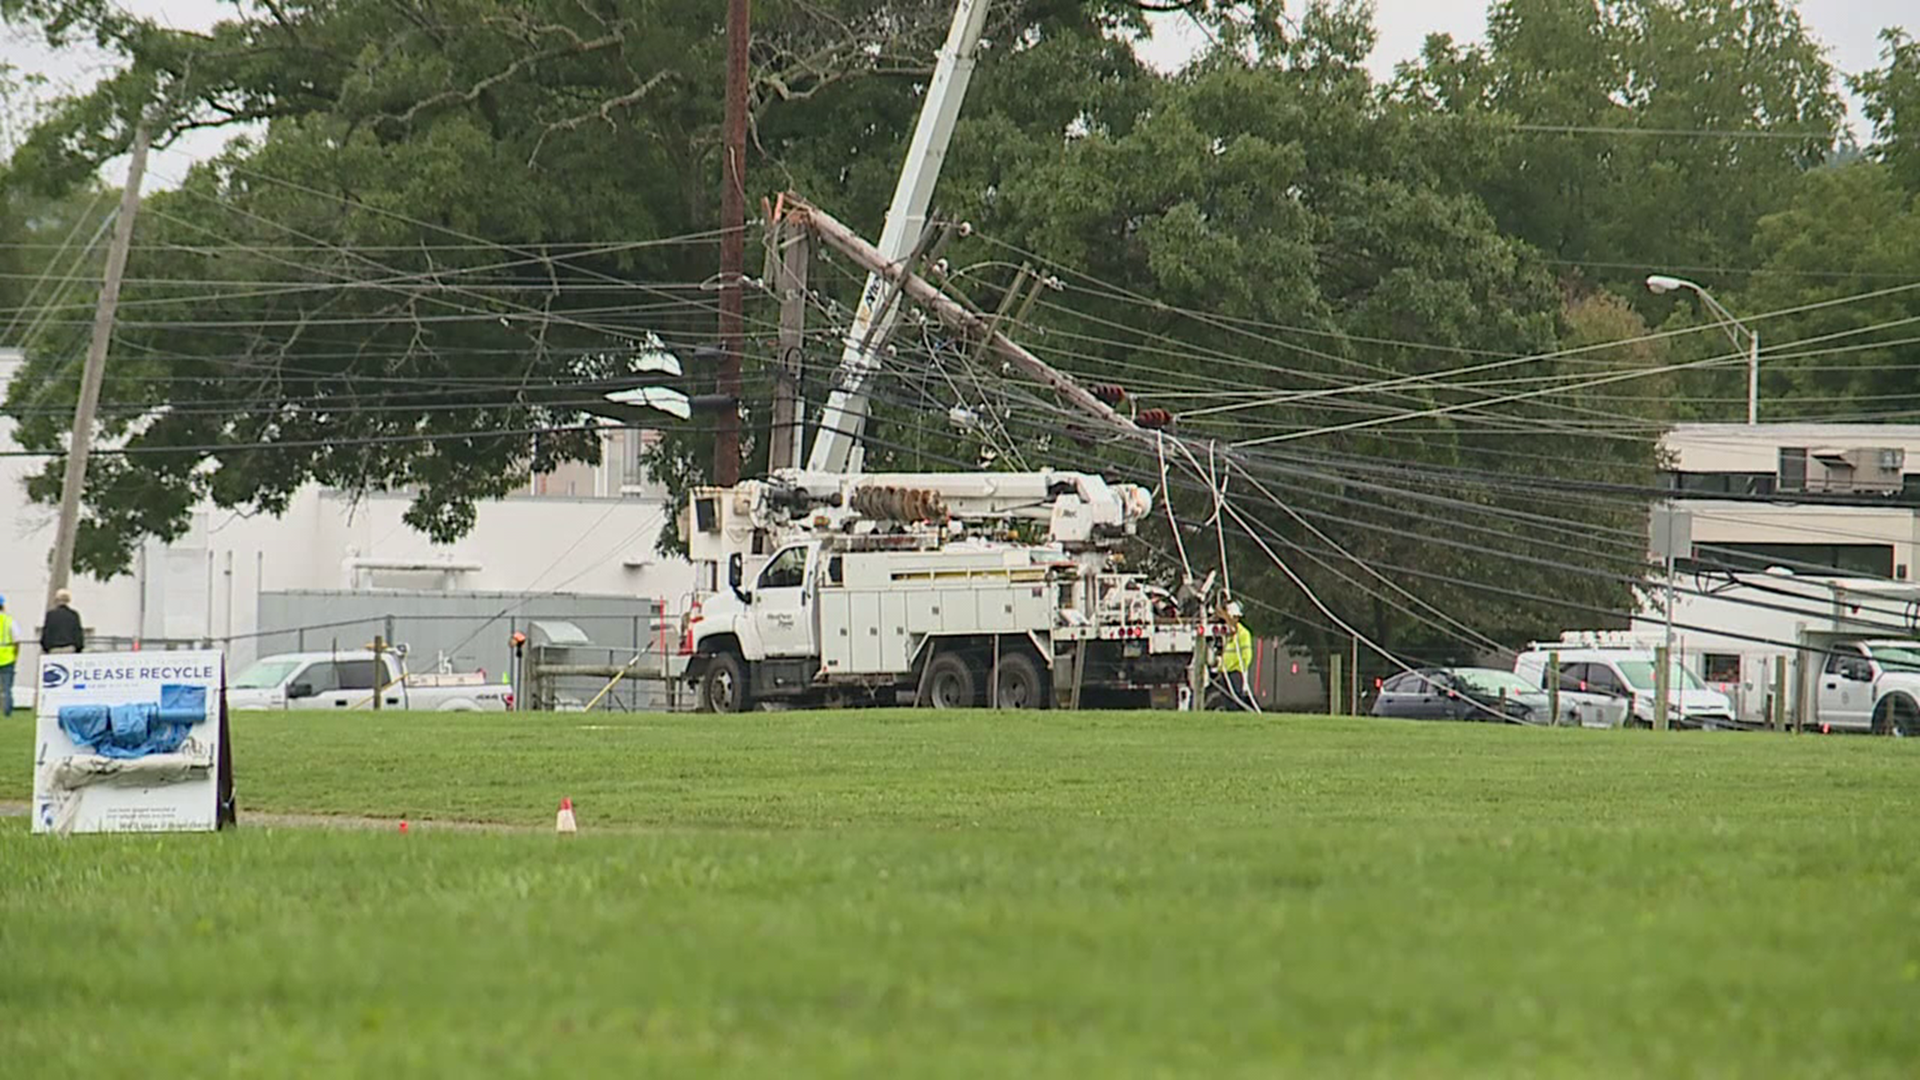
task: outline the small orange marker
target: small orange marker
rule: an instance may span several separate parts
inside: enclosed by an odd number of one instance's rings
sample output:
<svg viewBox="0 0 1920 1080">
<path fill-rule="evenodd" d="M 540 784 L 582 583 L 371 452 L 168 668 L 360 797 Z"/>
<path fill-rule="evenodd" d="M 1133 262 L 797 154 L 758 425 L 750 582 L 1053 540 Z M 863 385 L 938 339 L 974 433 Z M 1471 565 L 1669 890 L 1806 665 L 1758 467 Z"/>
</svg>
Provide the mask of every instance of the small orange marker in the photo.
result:
<svg viewBox="0 0 1920 1080">
<path fill-rule="evenodd" d="M 409 824 L 405 819 L 399 821 L 398 826 L 398 832 L 404 835 L 409 833 Z"/>
<path fill-rule="evenodd" d="M 577 833 L 577 827 L 572 803 L 570 797 L 564 797 L 557 814 L 556 823 L 556 833 L 564 835 Z"/>
</svg>

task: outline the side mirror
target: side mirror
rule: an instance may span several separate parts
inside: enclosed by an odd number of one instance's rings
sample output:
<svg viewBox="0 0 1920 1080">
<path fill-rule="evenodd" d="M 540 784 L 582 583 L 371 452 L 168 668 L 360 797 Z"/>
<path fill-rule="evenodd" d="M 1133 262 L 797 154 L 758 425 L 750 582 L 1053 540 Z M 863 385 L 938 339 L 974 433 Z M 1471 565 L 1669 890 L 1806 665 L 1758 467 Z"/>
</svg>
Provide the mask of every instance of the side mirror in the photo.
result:
<svg viewBox="0 0 1920 1080">
<path fill-rule="evenodd" d="M 306 698 L 315 696 L 315 691 L 311 683 L 295 682 L 287 689 L 287 699 L 295 699 Z"/>
<path fill-rule="evenodd" d="M 740 553 L 736 552 L 729 556 L 728 567 L 728 583 L 733 589 L 738 590 L 742 584 L 744 575 L 743 568 L 743 557 Z"/>
</svg>

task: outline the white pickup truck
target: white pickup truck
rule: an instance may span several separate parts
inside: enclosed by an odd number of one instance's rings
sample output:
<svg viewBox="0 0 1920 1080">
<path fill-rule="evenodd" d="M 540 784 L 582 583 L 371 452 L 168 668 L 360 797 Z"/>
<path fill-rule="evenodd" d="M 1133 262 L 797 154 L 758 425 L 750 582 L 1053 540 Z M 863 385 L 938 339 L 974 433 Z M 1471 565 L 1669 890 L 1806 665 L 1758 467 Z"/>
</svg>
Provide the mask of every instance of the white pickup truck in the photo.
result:
<svg viewBox="0 0 1920 1080">
<path fill-rule="evenodd" d="M 1920 735 L 1920 642 L 1905 640 L 1860 640 L 1838 642 L 1829 647 L 1817 675 L 1814 722 L 1827 728 L 1866 731 L 1877 734 Z"/>
<path fill-rule="evenodd" d="M 227 700 L 232 709 L 261 710 L 312 709 L 372 709 L 375 692 L 376 657 L 372 651 L 283 653 L 259 659 L 228 683 Z M 387 651 L 377 659 L 384 676 L 380 678 L 381 708 L 439 711 L 509 711 L 514 701 L 510 686 L 487 682 L 480 672 L 420 674 L 406 672 L 403 657 Z"/>
</svg>

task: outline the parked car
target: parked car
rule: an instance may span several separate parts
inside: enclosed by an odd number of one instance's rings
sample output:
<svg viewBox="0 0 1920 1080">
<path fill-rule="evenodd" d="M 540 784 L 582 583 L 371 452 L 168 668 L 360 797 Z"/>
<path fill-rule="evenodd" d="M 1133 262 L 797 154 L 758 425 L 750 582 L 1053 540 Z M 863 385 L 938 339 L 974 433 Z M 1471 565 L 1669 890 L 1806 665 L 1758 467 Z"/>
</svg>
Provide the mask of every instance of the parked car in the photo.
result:
<svg viewBox="0 0 1920 1080">
<path fill-rule="evenodd" d="M 1516 657 L 1515 674 L 1530 687 L 1543 690 L 1549 685 L 1548 659 L 1557 655 L 1561 699 L 1575 703 L 1584 726 L 1614 727 L 1621 726 L 1651 727 L 1654 721 L 1657 664 L 1653 651 L 1627 648 L 1554 647 L 1538 645 Z M 1670 679 L 1669 716 L 1675 727 L 1737 728 L 1732 703 L 1726 695 L 1710 688 L 1686 667 L 1674 662 Z"/>
<path fill-rule="evenodd" d="M 1381 685 L 1371 709 L 1373 716 L 1415 719 L 1457 720 L 1547 724 L 1550 705 L 1549 696 L 1512 672 L 1486 668 L 1426 668 L 1390 677 Z"/>
<path fill-rule="evenodd" d="M 376 657 L 370 650 L 281 654 L 261 658 L 228 682 L 227 702 L 232 709 L 368 709 L 372 706 L 375 689 Z M 510 711 L 513 697 L 509 686 L 487 682 L 480 672 L 414 674 L 406 672 L 403 655 L 388 651 L 377 660 L 385 672 L 379 680 L 383 708 L 446 711 Z"/>
</svg>

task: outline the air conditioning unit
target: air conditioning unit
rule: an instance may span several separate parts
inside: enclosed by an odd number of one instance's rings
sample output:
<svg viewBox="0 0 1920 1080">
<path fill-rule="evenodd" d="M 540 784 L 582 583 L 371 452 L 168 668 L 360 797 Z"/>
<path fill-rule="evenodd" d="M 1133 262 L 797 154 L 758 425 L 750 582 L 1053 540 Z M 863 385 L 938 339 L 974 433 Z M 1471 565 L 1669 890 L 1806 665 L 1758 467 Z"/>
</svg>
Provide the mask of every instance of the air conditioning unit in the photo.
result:
<svg viewBox="0 0 1920 1080">
<path fill-rule="evenodd" d="M 1905 452 L 1902 448 L 1867 447 L 1847 448 L 1783 448 L 1779 452 L 1778 491 L 1830 494 L 1895 494 L 1903 489 Z"/>
</svg>

